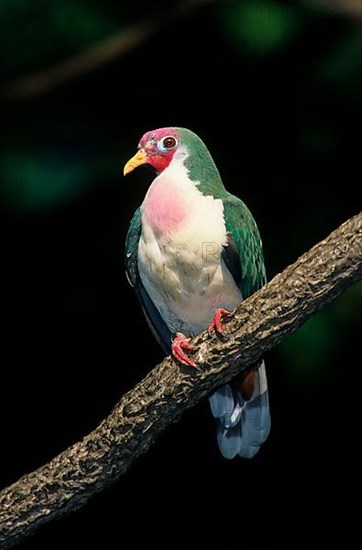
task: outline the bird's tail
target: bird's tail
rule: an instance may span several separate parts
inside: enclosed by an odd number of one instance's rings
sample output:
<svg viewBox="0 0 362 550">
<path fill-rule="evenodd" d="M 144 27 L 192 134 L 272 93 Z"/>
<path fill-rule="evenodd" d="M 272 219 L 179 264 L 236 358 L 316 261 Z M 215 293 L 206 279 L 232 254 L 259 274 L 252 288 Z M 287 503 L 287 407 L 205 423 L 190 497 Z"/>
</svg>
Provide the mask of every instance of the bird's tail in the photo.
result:
<svg viewBox="0 0 362 550">
<path fill-rule="evenodd" d="M 217 419 L 217 438 L 220 450 L 223 456 L 228 459 L 234 458 L 237 454 L 244 458 L 252 458 L 258 451 L 262 443 L 267 439 L 270 429 L 270 418 L 267 382 L 264 361 L 255 369 L 242 374 L 241 378 L 219 388 L 211 395 L 209 399 L 213 416 Z"/>
</svg>

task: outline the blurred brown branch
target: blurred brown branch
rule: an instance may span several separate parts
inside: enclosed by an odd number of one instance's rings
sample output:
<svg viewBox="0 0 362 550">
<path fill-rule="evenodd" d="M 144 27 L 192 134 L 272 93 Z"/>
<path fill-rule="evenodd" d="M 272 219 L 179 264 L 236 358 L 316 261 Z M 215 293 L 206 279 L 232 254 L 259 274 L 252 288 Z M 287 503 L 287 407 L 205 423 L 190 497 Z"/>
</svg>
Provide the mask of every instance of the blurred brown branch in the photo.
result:
<svg viewBox="0 0 362 550">
<path fill-rule="evenodd" d="M 174 20 L 184 17 L 200 6 L 215 3 L 220 0 L 189 0 L 180 3 L 177 7 L 161 16 L 150 18 L 121 30 L 114 35 L 67 60 L 47 69 L 28 75 L 3 86 L 1 90 L 1 95 L 6 98 L 21 98 L 41 95 L 73 79 L 91 72 L 119 57 L 126 55 Z"/>
<path fill-rule="evenodd" d="M 356 19 L 362 19 L 362 0 L 317 0 L 318 4 L 326 10 L 333 12 L 339 13 Z"/>
<path fill-rule="evenodd" d="M 217 386 L 228 381 L 238 373 L 252 365 L 269 349 L 276 345 L 287 335 L 293 332 L 312 315 L 362 276 L 362 212 L 343 224 L 238 307 L 227 324 L 228 342 L 221 342 L 215 337 L 210 339 L 207 332 L 199 335 L 192 341 L 199 349 L 196 359 L 201 369 L 180 368 L 169 357 L 151 371 L 148 376 L 122 398 L 111 413 L 94 431 L 39 469 L 25 476 L 0 493 L 0 547 L 5 550 L 15 545 L 42 525 L 84 505 L 90 497 L 105 488 L 125 473 L 138 456 L 145 453 L 166 427 L 178 420 L 183 412 L 203 399 Z M 137 357 L 137 347 L 130 351 Z"/>
</svg>

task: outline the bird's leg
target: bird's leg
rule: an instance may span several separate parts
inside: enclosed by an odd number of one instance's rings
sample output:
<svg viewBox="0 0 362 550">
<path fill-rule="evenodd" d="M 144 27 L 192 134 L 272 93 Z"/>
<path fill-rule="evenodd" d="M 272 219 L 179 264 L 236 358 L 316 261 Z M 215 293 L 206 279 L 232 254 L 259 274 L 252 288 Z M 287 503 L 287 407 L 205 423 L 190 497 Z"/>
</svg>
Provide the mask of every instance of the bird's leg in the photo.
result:
<svg viewBox="0 0 362 550">
<path fill-rule="evenodd" d="M 198 349 L 189 343 L 191 339 L 187 337 L 181 333 L 177 332 L 172 340 L 171 347 L 171 351 L 172 355 L 176 360 L 185 365 L 193 367 L 197 367 L 196 363 L 191 359 L 189 358 L 187 354 L 184 350 L 193 350 Z"/>
<path fill-rule="evenodd" d="M 226 340 L 229 338 L 224 334 L 224 330 L 222 324 L 222 318 L 230 316 L 231 312 L 228 310 L 224 308 L 219 308 L 215 310 L 213 318 L 208 327 L 208 331 L 210 335 L 214 330 L 218 335 L 224 337 L 222 338 Z"/>
</svg>

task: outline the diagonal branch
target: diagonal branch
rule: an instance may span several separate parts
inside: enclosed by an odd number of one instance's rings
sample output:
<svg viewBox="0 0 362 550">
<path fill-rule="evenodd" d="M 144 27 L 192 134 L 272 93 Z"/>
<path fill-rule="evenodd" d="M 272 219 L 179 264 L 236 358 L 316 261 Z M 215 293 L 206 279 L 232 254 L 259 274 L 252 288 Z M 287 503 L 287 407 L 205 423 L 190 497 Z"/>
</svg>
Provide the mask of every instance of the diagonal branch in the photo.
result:
<svg viewBox="0 0 362 550">
<path fill-rule="evenodd" d="M 36 96 L 50 91 L 69 81 L 82 76 L 100 68 L 108 63 L 129 53 L 163 29 L 173 21 L 184 17 L 200 6 L 210 4 L 219 0 L 190 0 L 180 2 L 176 7 L 159 16 L 154 16 L 132 25 L 125 29 L 121 30 L 112 36 L 94 45 L 70 58 L 51 67 L 28 75 L 3 86 L 1 92 L 3 97 L 20 99 L 26 97 Z"/>
<path fill-rule="evenodd" d="M 179 419 L 182 413 L 202 399 L 219 384 L 227 382 L 239 372 L 258 360 L 263 353 L 277 344 L 288 334 L 293 332 L 312 315 L 362 276 L 362 212 L 343 224 L 326 238 L 310 250 L 237 308 L 227 326 L 230 341 L 223 343 L 214 338 L 208 339 L 206 333 L 197 336 L 193 343 L 199 347 L 197 359 L 202 369 L 179 368 L 169 357 L 153 369 L 148 376 L 122 398 L 108 417 L 91 433 L 37 470 L 24 476 L 0 494 L 0 547 L 5 550 L 11 547 L 45 523 L 83 506 L 91 496 L 100 491 L 124 474 L 137 457 L 145 452 L 167 426 Z"/>
</svg>

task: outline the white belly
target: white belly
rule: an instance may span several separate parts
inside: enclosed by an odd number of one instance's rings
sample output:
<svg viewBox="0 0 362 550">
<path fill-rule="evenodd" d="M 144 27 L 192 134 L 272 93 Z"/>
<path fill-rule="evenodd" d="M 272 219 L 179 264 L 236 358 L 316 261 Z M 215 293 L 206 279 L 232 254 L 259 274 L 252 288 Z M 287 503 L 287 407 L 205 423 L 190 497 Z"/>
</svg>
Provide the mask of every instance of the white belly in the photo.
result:
<svg viewBox="0 0 362 550">
<path fill-rule="evenodd" d="M 150 297 L 172 333 L 181 332 L 187 335 L 195 334 L 206 328 L 212 319 L 215 310 L 220 307 L 233 310 L 242 300 L 241 294 L 221 257 L 226 238 L 226 231 L 223 216 L 222 201 L 203 196 L 201 202 L 195 210 L 195 215 L 191 212 L 187 219 L 175 233 L 161 235 L 143 220 L 142 234 L 140 239 L 138 253 L 138 264 L 141 280 Z M 204 210 L 199 207 L 202 202 Z"/>
<path fill-rule="evenodd" d="M 202 266 L 203 261 L 196 261 L 192 264 L 186 264 L 178 269 L 171 265 L 175 263 L 173 257 L 168 254 L 159 269 L 145 270 L 142 262 L 143 254 L 142 251 L 139 256 L 140 262 L 140 272 L 143 285 L 172 333 L 177 332 L 182 332 L 187 335 L 196 334 L 207 327 L 212 319 L 214 311 L 220 307 L 232 310 L 242 301 L 241 294 L 231 277 L 226 267 L 223 263 L 217 267 L 207 268 Z M 189 278 L 195 274 L 195 278 L 191 284 Z M 178 256 L 176 263 L 181 264 Z"/>
</svg>

